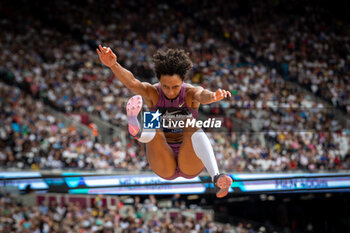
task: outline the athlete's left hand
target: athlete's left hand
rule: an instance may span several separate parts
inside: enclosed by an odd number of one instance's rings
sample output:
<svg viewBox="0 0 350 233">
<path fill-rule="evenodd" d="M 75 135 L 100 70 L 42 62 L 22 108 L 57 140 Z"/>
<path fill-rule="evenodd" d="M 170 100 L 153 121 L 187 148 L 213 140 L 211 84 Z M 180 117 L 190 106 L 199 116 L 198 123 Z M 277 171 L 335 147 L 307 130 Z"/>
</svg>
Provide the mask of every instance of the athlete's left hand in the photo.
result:
<svg viewBox="0 0 350 233">
<path fill-rule="evenodd" d="M 231 92 L 221 89 L 219 89 L 215 92 L 213 92 L 212 97 L 212 102 L 216 102 L 221 100 L 227 97 L 231 97 L 231 95 L 232 97 Z"/>
</svg>

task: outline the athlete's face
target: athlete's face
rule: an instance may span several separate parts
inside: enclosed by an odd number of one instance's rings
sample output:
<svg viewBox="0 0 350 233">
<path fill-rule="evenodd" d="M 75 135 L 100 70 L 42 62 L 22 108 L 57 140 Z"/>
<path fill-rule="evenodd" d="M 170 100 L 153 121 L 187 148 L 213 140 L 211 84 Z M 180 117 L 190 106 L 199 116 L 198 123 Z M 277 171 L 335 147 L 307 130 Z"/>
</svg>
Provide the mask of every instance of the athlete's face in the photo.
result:
<svg viewBox="0 0 350 233">
<path fill-rule="evenodd" d="M 179 95 L 181 88 L 182 83 L 183 85 L 183 80 L 181 79 L 179 75 L 161 75 L 160 80 L 161 88 L 163 92 L 168 99 L 174 99 Z"/>
</svg>

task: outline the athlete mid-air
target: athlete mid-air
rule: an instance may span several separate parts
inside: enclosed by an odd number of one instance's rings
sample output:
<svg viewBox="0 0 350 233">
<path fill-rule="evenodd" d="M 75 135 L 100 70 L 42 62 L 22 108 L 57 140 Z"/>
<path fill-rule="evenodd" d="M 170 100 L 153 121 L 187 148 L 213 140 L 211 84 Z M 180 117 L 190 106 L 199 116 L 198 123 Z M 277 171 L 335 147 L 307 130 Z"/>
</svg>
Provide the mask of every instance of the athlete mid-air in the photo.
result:
<svg viewBox="0 0 350 233">
<path fill-rule="evenodd" d="M 218 167 L 212 146 L 206 134 L 200 129 L 189 127 L 178 129 L 152 129 L 142 130 L 142 123 L 137 119 L 141 113 L 143 102 L 153 111 L 176 113 L 180 113 L 197 119 L 199 104 L 209 104 L 231 96 L 230 92 L 225 90 L 219 89 L 214 93 L 199 86 L 193 86 L 184 82 L 185 76 L 188 70 L 192 69 L 192 62 L 186 53 L 182 50 L 170 49 L 165 52 L 158 51 L 153 57 L 154 69 L 159 82 L 155 84 L 140 81 L 134 77 L 132 73 L 121 66 L 117 61 L 117 57 L 110 48 L 99 46 L 97 52 L 102 63 L 111 69 L 117 78 L 130 90 L 135 94 L 128 102 L 126 107 L 129 124 L 129 131 L 131 135 L 141 142 L 146 144 L 146 155 L 151 168 L 160 177 L 170 180 L 178 177 L 193 178 L 200 174 L 205 166 L 212 179 L 217 189 L 217 197 L 222 197 L 226 196 L 232 183 L 232 178 L 227 175 L 219 173 Z"/>
</svg>

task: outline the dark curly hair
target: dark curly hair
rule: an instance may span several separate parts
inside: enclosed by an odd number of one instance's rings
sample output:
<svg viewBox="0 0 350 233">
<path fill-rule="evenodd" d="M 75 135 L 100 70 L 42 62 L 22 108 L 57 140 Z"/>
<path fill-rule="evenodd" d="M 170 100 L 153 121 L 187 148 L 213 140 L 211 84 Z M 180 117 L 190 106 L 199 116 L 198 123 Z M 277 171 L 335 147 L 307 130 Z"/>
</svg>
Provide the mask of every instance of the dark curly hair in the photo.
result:
<svg viewBox="0 0 350 233">
<path fill-rule="evenodd" d="M 152 60 L 154 64 L 155 68 L 155 73 L 158 79 L 160 79 L 161 75 L 174 75 L 176 74 L 180 76 L 183 81 L 187 72 L 187 71 L 191 69 L 193 65 L 192 62 L 189 57 L 185 52 L 184 50 L 176 49 L 169 49 L 165 52 L 161 51 L 157 51 L 153 56 Z"/>
</svg>

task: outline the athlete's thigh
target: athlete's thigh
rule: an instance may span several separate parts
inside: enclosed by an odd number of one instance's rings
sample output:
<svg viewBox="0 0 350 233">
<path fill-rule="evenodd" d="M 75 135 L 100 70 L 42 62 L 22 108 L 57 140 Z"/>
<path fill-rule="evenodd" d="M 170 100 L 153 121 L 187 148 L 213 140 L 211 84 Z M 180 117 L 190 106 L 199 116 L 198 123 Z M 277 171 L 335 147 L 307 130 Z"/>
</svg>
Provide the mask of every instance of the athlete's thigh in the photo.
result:
<svg viewBox="0 0 350 233">
<path fill-rule="evenodd" d="M 198 174 L 204 167 L 203 163 L 201 161 L 197 156 L 194 151 L 191 138 L 195 130 L 193 129 L 184 129 L 184 136 L 182 144 L 179 151 L 178 158 L 178 166 L 180 171 L 185 174 L 190 176 Z"/>
<path fill-rule="evenodd" d="M 158 175 L 164 178 L 167 178 L 173 176 L 175 172 L 177 164 L 175 158 L 174 153 L 168 144 L 165 137 L 163 132 L 161 130 L 157 130 L 156 134 L 153 140 L 150 142 L 146 144 L 146 155 L 151 168 Z"/>
</svg>

